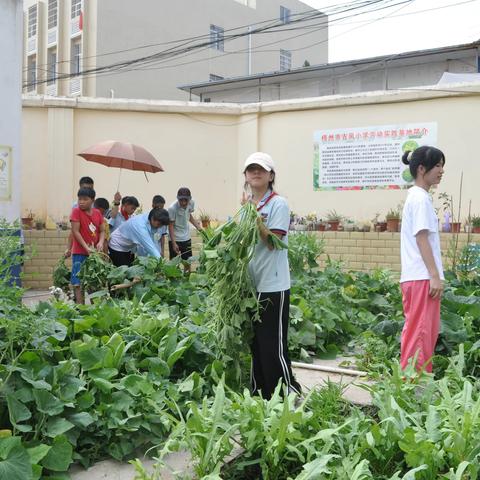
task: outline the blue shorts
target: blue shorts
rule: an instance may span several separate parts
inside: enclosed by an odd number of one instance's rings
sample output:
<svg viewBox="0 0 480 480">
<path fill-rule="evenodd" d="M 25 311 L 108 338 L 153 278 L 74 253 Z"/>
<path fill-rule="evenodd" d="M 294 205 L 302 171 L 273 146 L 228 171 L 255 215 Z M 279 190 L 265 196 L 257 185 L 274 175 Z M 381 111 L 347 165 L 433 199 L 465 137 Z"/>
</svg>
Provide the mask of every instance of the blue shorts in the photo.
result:
<svg viewBox="0 0 480 480">
<path fill-rule="evenodd" d="M 81 282 L 79 278 L 78 279 L 78 274 L 80 270 L 82 265 L 85 261 L 87 259 L 87 255 L 79 254 L 73 254 L 72 257 L 72 264 L 71 281 L 71 285 L 76 286 L 80 286 Z"/>
</svg>

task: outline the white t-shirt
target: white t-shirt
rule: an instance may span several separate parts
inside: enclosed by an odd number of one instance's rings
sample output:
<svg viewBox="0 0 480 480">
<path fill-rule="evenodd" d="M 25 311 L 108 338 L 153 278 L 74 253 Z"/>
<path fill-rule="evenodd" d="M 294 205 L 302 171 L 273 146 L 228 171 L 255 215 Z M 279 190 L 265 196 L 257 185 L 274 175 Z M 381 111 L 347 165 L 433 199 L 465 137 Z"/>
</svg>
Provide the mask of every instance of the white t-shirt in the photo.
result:
<svg viewBox="0 0 480 480">
<path fill-rule="evenodd" d="M 120 252 L 130 252 L 134 250 L 135 246 L 134 242 L 127 238 L 122 235 L 120 229 L 116 229 L 111 235 L 109 242 L 109 247 L 113 250 Z"/>
<path fill-rule="evenodd" d="M 169 217 L 171 222 L 174 222 L 173 229 L 175 237 L 175 241 L 178 242 L 187 241 L 191 239 L 190 229 L 189 224 L 190 215 L 194 212 L 195 204 L 192 198 L 185 209 L 181 207 L 177 199 L 168 209 Z"/>
<path fill-rule="evenodd" d="M 290 275 L 287 249 L 278 249 L 270 250 L 264 241 L 260 239 L 256 247 L 254 257 L 249 265 L 249 272 L 257 292 L 262 293 L 280 292 L 290 289 Z M 288 231 L 290 223 L 290 213 L 288 205 L 284 198 L 276 195 L 265 204 L 272 191 L 268 191 L 266 195 L 258 205 L 259 213 L 263 218 L 266 226 L 271 232 L 282 234 L 282 241 L 288 245 Z"/>
<path fill-rule="evenodd" d="M 401 274 L 400 283 L 404 282 L 418 280 L 429 280 L 430 276 L 419 250 L 416 240 L 416 235 L 422 230 L 428 230 L 428 239 L 432 249 L 434 259 L 441 279 L 444 279 L 440 243 L 438 224 L 438 219 L 433 207 L 432 201 L 427 191 L 422 188 L 417 186 L 413 186 L 409 190 L 407 198 L 403 209 L 401 233 Z"/>
</svg>

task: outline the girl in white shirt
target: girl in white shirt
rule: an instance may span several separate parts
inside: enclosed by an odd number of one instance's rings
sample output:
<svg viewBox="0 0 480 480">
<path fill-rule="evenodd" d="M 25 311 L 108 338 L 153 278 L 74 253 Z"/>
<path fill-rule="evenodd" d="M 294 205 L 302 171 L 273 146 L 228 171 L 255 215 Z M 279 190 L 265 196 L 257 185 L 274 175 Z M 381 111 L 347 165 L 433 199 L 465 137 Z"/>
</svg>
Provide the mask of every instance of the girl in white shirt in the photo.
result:
<svg viewBox="0 0 480 480">
<path fill-rule="evenodd" d="M 261 393 L 263 398 L 270 399 L 280 381 L 285 385 L 288 392 L 301 393 L 301 387 L 294 377 L 288 353 L 288 335 L 290 292 L 290 278 L 287 249 L 274 250 L 269 241 L 269 235 L 273 234 L 286 243 L 288 242 L 288 231 L 290 220 L 290 211 L 286 200 L 275 192 L 273 188 L 275 177 L 275 166 L 271 156 L 262 152 L 255 152 L 246 159 L 244 173 L 246 182 L 249 186 L 252 194 L 250 198 L 245 195 L 243 201 L 251 201 L 255 203 L 259 215 L 259 227 L 260 239 L 249 267 L 249 272 L 256 290 L 260 304 L 260 321 L 253 323 L 254 335 L 251 347 L 252 351 L 252 366 L 251 373 L 252 393 L 257 394 Z"/>
<path fill-rule="evenodd" d="M 416 369 L 432 372 L 432 358 L 437 340 L 440 326 L 440 303 L 443 290 L 444 277 L 441 256 L 438 221 L 429 193 L 431 187 L 440 183 L 444 172 L 445 156 L 438 148 L 423 145 L 412 152 L 405 152 L 402 158 L 403 163 L 409 165 L 410 171 L 415 181 L 415 185 L 409 189 L 408 196 L 403 209 L 401 233 L 401 286 L 405 319 L 401 340 L 401 367 L 405 370 L 411 358 L 415 358 Z"/>
</svg>

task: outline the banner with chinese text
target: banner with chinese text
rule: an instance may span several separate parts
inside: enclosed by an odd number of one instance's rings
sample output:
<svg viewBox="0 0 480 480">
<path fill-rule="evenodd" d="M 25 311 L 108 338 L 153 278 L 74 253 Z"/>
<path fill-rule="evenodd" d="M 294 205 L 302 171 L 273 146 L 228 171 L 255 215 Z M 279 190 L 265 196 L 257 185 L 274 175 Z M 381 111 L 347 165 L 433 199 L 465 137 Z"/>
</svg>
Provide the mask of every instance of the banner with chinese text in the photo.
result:
<svg viewBox="0 0 480 480">
<path fill-rule="evenodd" d="M 401 160 L 404 151 L 413 150 L 422 145 L 429 145 L 436 146 L 437 140 L 437 123 L 416 123 L 415 124 L 389 125 L 339 129 L 315 131 L 314 136 L 314 190 L 351 190 L 374 189 L 395 189 L 406 188 L 412 181 L 408 166 L 403 164 Z"/>
</svg>

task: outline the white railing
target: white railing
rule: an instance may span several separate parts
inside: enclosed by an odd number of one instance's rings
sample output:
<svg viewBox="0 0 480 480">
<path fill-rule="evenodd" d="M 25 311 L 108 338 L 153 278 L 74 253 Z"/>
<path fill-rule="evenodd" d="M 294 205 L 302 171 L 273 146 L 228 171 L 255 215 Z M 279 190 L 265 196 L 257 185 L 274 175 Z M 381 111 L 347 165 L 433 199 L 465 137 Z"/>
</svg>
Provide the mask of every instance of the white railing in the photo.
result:
<svg viewBox="0 0 480 480">
<path fill-rule="evenodd" d="M 47 42 L 49 46 L 53 44 L 57 43 L 57 31 L 58 31 L 57 27 L 55 27 L 53 28 L 48 30 Z"/>
<path fill-rule="evenodd" d="M 56 96 L 57 94 L 57 84 L 55 83 L 51 85 L 47 85 L 46 92 L 46 94 L 52 96 Z"/>
<path fill-rule="evenodd" d="M 29 54 L 36 51 L 37 41 L 37 37 L 36 35 L 28 39 L 27 44 L 27 54 Z"/>
<path fill-rule="evenodd" d="M 73 95 L 79 95 L 81 92 L 81 81 L 80 77 L 75 77 L 77 78 L 71 78 L 70 83 L 70 94 Z"/>
<path fill-rule="evenodd" d="M 80 33 L 80 28 L 79 24 L 80 16 L 78 16 L 72 19 L 71 18 L 70 28 L 70 32 L 71 36 L 73 36 L 79 33 Z"/>
</svg>

